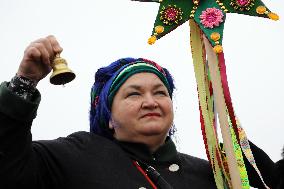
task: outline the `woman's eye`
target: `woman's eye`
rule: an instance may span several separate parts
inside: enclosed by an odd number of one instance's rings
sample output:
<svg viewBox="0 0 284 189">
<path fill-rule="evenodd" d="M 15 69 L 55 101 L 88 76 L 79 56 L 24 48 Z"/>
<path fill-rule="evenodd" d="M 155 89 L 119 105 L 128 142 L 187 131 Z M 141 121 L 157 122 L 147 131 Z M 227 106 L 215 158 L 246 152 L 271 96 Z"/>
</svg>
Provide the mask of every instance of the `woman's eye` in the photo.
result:
<svg viewBox="0 0 284 189">
<path fill-rule="evenodd" d="M 127 94 L 127 97 L 133 96 L 137 96 L 141 94 L 138 92 L 131 92 Z"/>
<path fill-rule="evenodd" d="M 167 96 L 167 92 L 165 91 L 158 91 L 154 93 L 156 94 L 166 96 Z"/>
</svg>

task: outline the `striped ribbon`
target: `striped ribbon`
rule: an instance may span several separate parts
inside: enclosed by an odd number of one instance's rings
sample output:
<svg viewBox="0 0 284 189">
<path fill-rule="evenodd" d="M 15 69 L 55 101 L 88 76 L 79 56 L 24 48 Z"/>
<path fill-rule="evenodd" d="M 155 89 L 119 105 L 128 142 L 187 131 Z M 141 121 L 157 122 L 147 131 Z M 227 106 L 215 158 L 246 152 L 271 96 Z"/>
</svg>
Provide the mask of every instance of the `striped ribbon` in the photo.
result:
<svg viewBox="0 0 284 189">
<path fill-rule="evenodd" d="M 268 188 L 264 182 L 256 165 L 245 133 L 236 120 L 231 100 L 230 93 L 227 81 L 225 62 L 223 53 L 216 55 L 213 51 L 212 46 L 205 40 L 204 42 L 202 34 L 196 23 L 194 21 L 190 20 L 191 47 L 194 67 L 197 84 L 199 103 L 201 127 L 207 156 L 211 164 L 217 188 L 219 189 L 228 188 L 239 188 L 246 189 L 250 188 L 248 177 L 243 158 L 242 151 L 243 151 L 246 157 L 257 172 L 262 180 L 265 187 Z M 224 143 L 226 151 L 226 154 L 222 153 L 218 140 L 216 118 L 216 111 L 218 115 Z M 206 63 L 206 52 L 208 61 Z"/>
<path fill-rule="evenodd" d="M 228 183 L 229 179 L 223 179 L 229 177 L 224 170 L 223 164 L 221 158 L 221 153 L 218 140 L 217 134 L 214 126 L 215 116 L 213 108 L 214 107 L 212 95 L 211 97 L 210 92 L 210 84 L 207 73 L 206 64 L 205 52 L 202 40 L 201 32 L 194 21 L 190 20 L 191 47 L 194 67 L 198 93 L 199 100 L 200 114 L 200 118 L 203 136 L 204 141 L 207 155 L 209 161 L 210 161 L 214 176 L 216 185 L 218 189 L 223 189 L 227 187 L 231 183 Z"/>
<path fill-rule="evenodd" d="M 250 147 L 249 142 L 245 133 L 245 132 L 241 126 L 238 120 L 239 119 L 236 119 L 236 123 L 238 128 L 239 137 L 240 141 L 240 145 L 245 156 L 249 162 L 253 167 L 256 171 L 260 178 L 263 184 L 266 189 L 270 189 L 269 188 L 264 181 L 264 180 L 257 166 L 252 152 Z"/>
</svg>

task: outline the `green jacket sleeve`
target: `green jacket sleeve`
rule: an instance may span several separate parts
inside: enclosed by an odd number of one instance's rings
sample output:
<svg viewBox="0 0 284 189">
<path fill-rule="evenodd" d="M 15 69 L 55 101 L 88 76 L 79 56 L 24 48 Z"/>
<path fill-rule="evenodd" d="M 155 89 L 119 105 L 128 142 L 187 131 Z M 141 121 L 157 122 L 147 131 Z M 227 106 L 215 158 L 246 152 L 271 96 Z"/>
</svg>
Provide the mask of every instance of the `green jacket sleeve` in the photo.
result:
<svg viewBox="0 0 284 189">
<path fill-rule="evenodd" d="M 37 163 L 37 158 L 34 154 L 32 147 L 32 137 L 30 131 L 33 119 L 36 117 L 36 113 L 40 102 L 41 97 L 39 92 L 37 90 L 32 101 L 27 101 L 20 97 L 15 94 L 8 89 L 8 82 L 3 82 L 0 86 L 0 188 L 10 188 L 14 185 L 22 186 L 24 187 L 28 183 L 34 185 L 38 180 L 36 174 L 38 168 Z"/>
</svg>

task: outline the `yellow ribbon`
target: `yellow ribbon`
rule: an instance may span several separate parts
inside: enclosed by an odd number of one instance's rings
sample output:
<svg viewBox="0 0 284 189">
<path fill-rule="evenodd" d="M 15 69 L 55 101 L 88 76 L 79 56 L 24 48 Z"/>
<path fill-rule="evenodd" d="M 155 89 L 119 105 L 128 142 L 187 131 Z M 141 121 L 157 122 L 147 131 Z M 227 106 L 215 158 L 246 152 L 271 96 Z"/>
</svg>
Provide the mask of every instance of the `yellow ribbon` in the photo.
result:
<svg viewBox="0 0 284 189">
<path fill-rule="evenodd" d="M 218 189 L 224 189 L 228 183 L 223 178 L 229 176 L 224 175 L 222 171 L 223 168 L 219 165 L 218 161 L 216 158 L 218 154 L 221 159 L 221 154 L 218 143 L 218 139 L 216 133 L 214 129 L 214 123 L 213 125 L 214 120 L 213 103 L 209 91 L 209 83 L 206 72 L 207 73 L 205 65 L 206 65 L 206 60 L 204 56 L 204 48 L 202 40 L 201 31 L 193 20 L 190 20 L 191 45 L 193 62 L 194 66 L 196 80 L 197 82 L 200 105 L 205 126 L 205 130 L 208 148 L 209 160 L 211 164 L 213 171 L 216 185 Z"/>
</svg>

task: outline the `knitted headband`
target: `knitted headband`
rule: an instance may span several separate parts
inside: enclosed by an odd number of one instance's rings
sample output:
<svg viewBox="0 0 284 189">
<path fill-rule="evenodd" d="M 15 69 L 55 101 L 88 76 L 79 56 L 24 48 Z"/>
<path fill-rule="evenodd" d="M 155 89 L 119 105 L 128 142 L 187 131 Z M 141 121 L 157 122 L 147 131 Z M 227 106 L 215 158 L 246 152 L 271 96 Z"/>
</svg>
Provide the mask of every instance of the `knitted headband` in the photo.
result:
<svg viewBox="0 0 284 189">
<path fill-rule="evenodd" d="M 157 75 L 166 87 L 169 93 L 170 97 L 172 97 L 174 87 L 173 80 L 169 72 L 164 68 L 152 61 L 140 58 L 139 59 L 129 58 L 121 59 L 114 62 L 108 66 L 99 69 L 96 73 L 95 78 L 95 82 L 92 88 L 91 93 L 91 99 L 90 122 L 90 128 L 91 132 L 110 138 L 112 138 L 112 131 L 108 127 L 109 121 L 111 118 L 111 107 L 113 99 L 115 95 L 119 89 L 128 78 L 137 73 L 147 72 Z"/>
<path fill-rule="evenodd" d="M 115 95 L 124 82 L 130 77 L 135 74 L 143 72 L 147 72 L 152 73 L 158 76 L 163 83 L 166 87 L 171 98 L 172 96 L 172 92 L 168 83 L 165 73 L 159 70 L 154 66 L 150 64 L 148 64 L 144 62 L 136 62 L 133 64 L 127 65 L 127 66 L 122 68 L 120 72 L 114 80 L 110 88 L 109 93 L 108 99 L 110 107 L 112 105 L 113 99 Z"/>
</svg>

